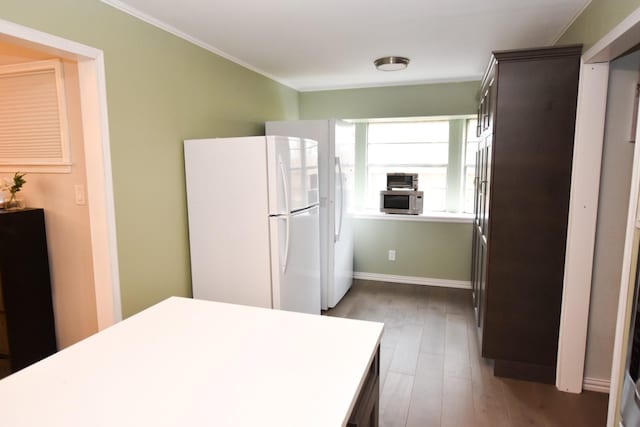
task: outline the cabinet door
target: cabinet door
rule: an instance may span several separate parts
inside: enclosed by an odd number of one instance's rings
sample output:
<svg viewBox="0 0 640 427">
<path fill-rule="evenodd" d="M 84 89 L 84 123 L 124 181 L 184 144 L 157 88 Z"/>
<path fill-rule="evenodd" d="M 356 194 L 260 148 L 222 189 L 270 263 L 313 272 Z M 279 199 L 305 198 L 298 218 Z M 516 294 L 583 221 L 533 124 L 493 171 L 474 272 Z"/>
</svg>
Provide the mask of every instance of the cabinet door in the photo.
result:
<svg viewBox="0 0 640 427">
<path fill-rule="evenodd" d="M 481 326 L 482 314 L 482 281 L 484 266 L 486 262 L 482 243 L 483 239 L 478 226 L 474 225 L 474 236 L 473 245 L 475 254 L 472 280 L 473 286 L 473 300 L 476 317 L 477 326 Z"/>
<path fill-rule="evenodd" d="M 378 427 L 379 415 L 379 373 L 380 365 L 379 346 L 376 351 L 376 355 L 370 365 L 367 376 L 364 381 L 363 385 L 354 407 L 348 421 L 347 427 Z"/>
<path fill-rule="evenodd" d="M 490 203 L 491 185 L 491 166 L 493 134 L 488 134 L 485 138 L 485 142 L 483 148 L 483 157 L 484 157 L 482 185 L 483 189 L 483 201 L 484 205 L 482 209 L 483 214 L 482 221 L 482 230 L 484 236 L 488 236 Z"/>
<path fill-rule="evenodd" d="M 478 305 L 476 309 L 477 326 L 479 327 L 480 342 L 482 342 L 482 330 L 484 321 L 485 313 L 486 290 L 487 284 L 487 245 L 484 237 L 480 236 L 478 244 L 479 248 L 478 250 L 479 254 L 478 259 L 478 288 L 477 293 Z"/>
<path fill-rule="evenodd" d="M 486 140 L 483 136 L 479 144 L 480 158 L 480 162 L 478 166 L 479 174 L 479 178 L 478 185 L 479 189 L 478 212 L 479 213 L 478 222 L 480 229 L 481 235 L 486 235 L 485 224 L 486 193 L 487 159 Z"/>
<path fill-rule="evenodd" d="M 42 209 L 26 209 L 17 211 L 6 211 L 0 214 L 0 269 L 8 345 L 11 367 L 14 372 L 57 352 L 50 281 L 44 215 Z"/>
<path fill-rule="evenodd" d="M 480 147 L 477 148 L 475 155 L 475 162 L 474 185 L 474 219 L 476 223 L 479 222 L 479 218 L 480 218 L 479 214 L 480 184 L 480 176 L 481 154 Z"/>
<path fill-rule="evenodd" d="M 489 95 L 489 88 L 484 89 L 483 101 L 484 109 L 483 113 L 482 122 L 482 127 L 483 131 L 488 129 L 489 127 L 489 115 L 491 104 L 490 106 L 491 99 Z"/>
<path fill-rule="evenodd" d="M 474 222 L 472 229 L 472 246 L 471 269 L 471 275 L 472 293 L 473 303 L 474 307 L 477 307 L 477 296 L 476 269 L 477 271 L 476 264 L 478 255 L 476 242 L 477 240 L 477 228 Z"/>
<path fill-rule="evenodd" d="M 4 312 L 0 312 L 0 358 L 9 356 L 9 344 L 7 327 L 6 320 Z"/>
</svg>

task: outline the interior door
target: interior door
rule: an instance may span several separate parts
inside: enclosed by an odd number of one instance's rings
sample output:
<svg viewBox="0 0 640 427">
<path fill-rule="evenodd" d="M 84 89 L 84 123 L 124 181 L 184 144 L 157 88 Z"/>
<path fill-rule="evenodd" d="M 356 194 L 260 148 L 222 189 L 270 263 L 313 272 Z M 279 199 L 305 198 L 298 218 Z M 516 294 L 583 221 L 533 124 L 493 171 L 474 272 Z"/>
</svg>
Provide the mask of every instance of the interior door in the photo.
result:
<svg viewBox="0 0 640 427">
<path fill-rule="evenodd" d="M 289 215 L 270 217 L 272 286 L 273 308 L 315 314 L 320 314 L 321 306 L 319 236 L 319 206 L 314 207 Z"/>
</svg>

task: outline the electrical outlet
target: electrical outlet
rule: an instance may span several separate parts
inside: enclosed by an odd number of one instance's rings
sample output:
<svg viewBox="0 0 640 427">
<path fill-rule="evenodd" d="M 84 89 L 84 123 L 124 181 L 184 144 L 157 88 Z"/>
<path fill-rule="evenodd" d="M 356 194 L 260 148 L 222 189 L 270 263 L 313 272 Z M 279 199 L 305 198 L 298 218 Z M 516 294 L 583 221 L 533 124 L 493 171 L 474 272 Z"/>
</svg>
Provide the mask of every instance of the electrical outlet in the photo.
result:
<svg viewBox="0 0 640 427">
<path fill-rule="evenodd" d="M 388 260 L 391 261 L 395 261 L 396 259 L 396 251 L 394 250 L 389 250 L 388 253 Z"/>
</svg>

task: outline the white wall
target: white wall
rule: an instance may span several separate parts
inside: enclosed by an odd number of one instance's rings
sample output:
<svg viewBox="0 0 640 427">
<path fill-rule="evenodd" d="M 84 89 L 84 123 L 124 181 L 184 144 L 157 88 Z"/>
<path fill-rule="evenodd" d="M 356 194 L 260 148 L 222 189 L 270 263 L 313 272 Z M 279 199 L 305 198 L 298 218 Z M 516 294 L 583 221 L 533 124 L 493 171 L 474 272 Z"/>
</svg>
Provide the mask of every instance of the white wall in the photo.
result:
<svg viewBox="0 0 640 427">
<path fill-rule="evenodd" d="M 602 165 L 594 263 L 585 367 L 585 378 L 609 380 L 611 373 L 611 368 L 620 280 L 633 158 L 634 145 L 629 143 L 635 91 L 640 75 L 640 51 L 611 62 L 610 71 Z"/>
<path fill-rule="evenodd" d="M 77 64 L 64 60 L 63 65 L 67 103 L 72 166 L 71 173 L 28 173 L 25 178 L 27 182 L 17 197 L 24 199 L 27 206 L 44 208 L 48 242 L 57 338 L 59 347 L 64 348 L 98 331 L 93 276 L 88 206 L 75 204 L 74 185 L 86 186 L 84 147 L 83 141 Z M 0 65 L 52 58 L 41 53 L 6 44 L 0 43 Z M 13 176 L 11 174 L 0 174 L 0 178 Z"/>
</svg>

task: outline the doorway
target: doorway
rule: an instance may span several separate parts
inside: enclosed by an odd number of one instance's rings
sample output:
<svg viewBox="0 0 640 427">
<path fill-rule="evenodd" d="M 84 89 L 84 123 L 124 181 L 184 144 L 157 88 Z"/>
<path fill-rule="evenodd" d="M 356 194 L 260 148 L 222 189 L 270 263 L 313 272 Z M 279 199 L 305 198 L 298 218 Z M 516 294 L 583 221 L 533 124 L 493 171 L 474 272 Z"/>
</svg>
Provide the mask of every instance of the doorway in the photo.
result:
<svg viewBox="0 0 640 427">
<path fill-rule="evenodd" d="M 92 271 L 93 287 L 91 294 L 95 302 L 95 315 L 97 330 L 101 330 L 117 322 L 122 318 L 121 309 L 112 182 L 107 110 L 104 59 L 102 51 L 91 47 L 6 21 L 0 19 L 0 42 L 9 45 L 43 53 L 77 65 L 77 82 L 79 97 L 79 116 L 82 123 L 81 135 L 85 161 L 86 190 L 91 253 L 90 262 Z"/>
</svg>

